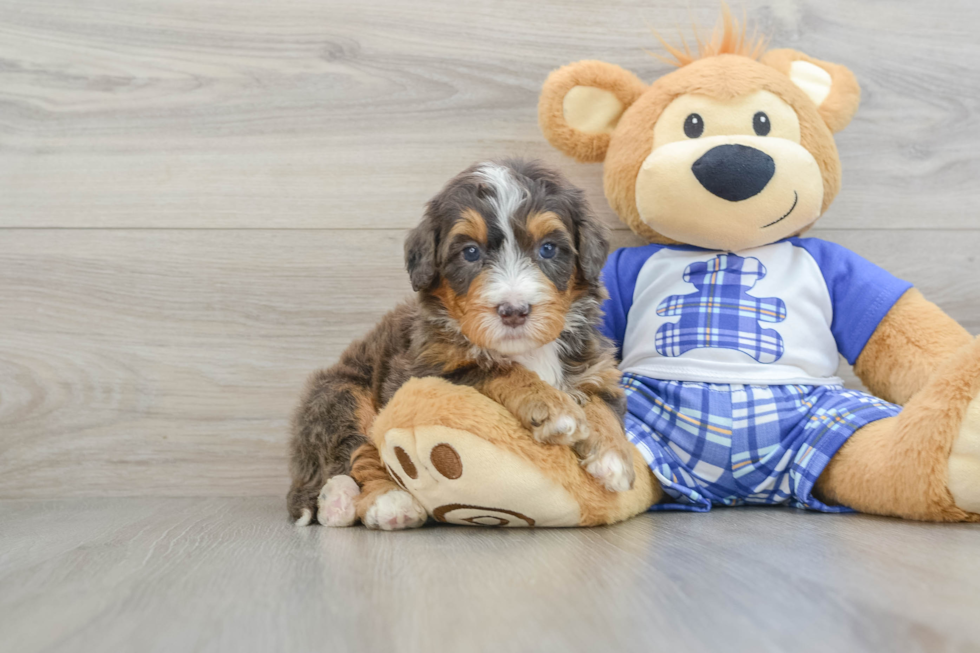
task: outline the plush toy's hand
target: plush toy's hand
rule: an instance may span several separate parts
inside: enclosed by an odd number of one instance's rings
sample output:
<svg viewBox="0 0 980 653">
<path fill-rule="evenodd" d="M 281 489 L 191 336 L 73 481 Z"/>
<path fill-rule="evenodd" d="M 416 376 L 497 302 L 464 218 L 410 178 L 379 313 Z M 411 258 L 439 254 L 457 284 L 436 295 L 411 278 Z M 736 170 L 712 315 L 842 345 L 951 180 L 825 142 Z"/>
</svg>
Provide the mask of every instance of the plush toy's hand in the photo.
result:
<svg viewBox="0 0 980 653">
<path fill-rule="evenodd" d="M 568 394 L 554 390 L 550 392 L 538 392 L 517 403 L 514 412 L 524 427 L 530 430 L 537 441 L 547 444 L 572 445 L 587 438 L 590 432 L 585 412 Z"/>
</svg>

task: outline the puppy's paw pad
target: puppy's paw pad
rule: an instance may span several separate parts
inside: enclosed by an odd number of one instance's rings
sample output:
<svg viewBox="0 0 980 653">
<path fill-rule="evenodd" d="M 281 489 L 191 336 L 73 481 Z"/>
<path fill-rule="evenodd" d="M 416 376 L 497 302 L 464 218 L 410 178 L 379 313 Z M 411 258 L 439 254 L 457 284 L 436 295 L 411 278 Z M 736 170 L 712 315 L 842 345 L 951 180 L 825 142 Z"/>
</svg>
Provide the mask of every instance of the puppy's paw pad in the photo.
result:
<svg viewBox="0 0 980 653">
<path fill-rule="evenodd" d="M 402 490 L 391 490 L 376 499 L 366 512 L 364 522 L 368 528 L 384 530 L 398 530 L 421 527 L 425 522 L 428 515 L 425 511 L 410 494 Z"/>
<path fill-rule="evenodd" d="M 361 493 L 357 484 L 350 476 L 338 475 L 328 480 L 321 490 L 318 499 L 317 519 L 323 526 L 338 527 L 352 526 L 356 520 L 355 498 Z"/>
<path fill-rule="evenodd" d="M 591 461 L 586 462 L 586 471 L 602 483 L 605 488 L 612 492 L 621 492 L 629 490 L 633 484 L 634 476 L 632 468 L 618 451 L 607 451 Z"/>
</svg>

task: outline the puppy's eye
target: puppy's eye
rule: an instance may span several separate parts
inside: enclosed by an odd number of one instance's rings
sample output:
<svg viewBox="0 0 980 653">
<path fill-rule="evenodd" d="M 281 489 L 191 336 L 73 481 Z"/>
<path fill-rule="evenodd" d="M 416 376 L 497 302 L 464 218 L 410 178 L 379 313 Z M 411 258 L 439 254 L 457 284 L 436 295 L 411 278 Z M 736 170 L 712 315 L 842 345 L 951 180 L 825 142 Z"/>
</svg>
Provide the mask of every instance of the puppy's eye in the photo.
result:
<svg viewBox="0 0 980 653">
<path fill-rule="evenodd" d="M 771 122 L 767 114 L 760 111 L 755 114 L 753 118 L 753 126 L 755 133 L 759 136 L 767 136 L 771 129 Z"/>
<path fill-rule="evenodd" d="M 539 254 L 542 258 L 547 259 L 551 259 L 556 255 L 557 251 L 557 247 L 552 243 L 545 243 L 541 245 L 539 250 Z"/>
<path fill-rule="evenodd" d="M 480 259 L 481 255 L 481 252 L 479 248 L 475 246 L 468 246 L 462 250 L 462 255 L 464 259 L 468 262 L 474 262 Z"/>
<path fill-rule="evenodd" d="M 702 136 L 704 129 L 704 122 L 701 116 L 695 112 L 686 117 L 684 125 L 684 131 L 686 136 L 693 139 Z"/>
</svg>

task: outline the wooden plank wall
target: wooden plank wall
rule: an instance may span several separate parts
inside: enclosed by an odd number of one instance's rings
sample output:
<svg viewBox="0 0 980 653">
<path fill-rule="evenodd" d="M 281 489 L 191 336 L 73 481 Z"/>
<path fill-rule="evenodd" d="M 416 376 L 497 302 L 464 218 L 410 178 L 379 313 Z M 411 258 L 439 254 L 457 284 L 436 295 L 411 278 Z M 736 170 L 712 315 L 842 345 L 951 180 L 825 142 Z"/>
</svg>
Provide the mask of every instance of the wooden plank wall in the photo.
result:
<svg viewBox="0 0 980 653">
<path fill-rule="evenodd" d="M 401 240 L 427 200 L 445 180 L 475 160 L 506 155 L 537 157 L 564 168 L 616 230 L 617 244 L 635 243 L 604 203 L 598 166 L 574 164 L 549 148 L 537 130 L 535 105 L 539 86 L 550 69 L 579 58 L 605 58 L 652 80 L 669 69 L 643 50 L 659 48 L 647 25 L 673 36 L 677 25 L 712 24 L 719 12 L 716 0 L 501 1 L 168 0 L 0 0 L 0 498 L 117 495 L 259 495 L 286 491 L 286 420 L 307 372 L 326 363 L 409 291 L 401 260 Z M 973 332 L 980 332 L 980 110 L 980 6 L 971 0 L 744 0 L 747 14 L 780 45 L 851 66 L 863 84 L 865 105 L 839 140 L 845 171 L 844 191 L 814 233 L 841 243 L 914 282 Z"/>
</svg>

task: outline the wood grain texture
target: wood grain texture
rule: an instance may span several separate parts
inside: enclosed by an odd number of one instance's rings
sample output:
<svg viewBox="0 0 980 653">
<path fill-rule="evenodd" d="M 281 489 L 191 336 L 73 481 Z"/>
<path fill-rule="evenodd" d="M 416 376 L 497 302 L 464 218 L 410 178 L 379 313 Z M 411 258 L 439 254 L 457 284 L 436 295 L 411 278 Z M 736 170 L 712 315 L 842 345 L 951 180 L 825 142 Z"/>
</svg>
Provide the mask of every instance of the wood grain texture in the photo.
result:
<svg viewBox="0 0 980 653">
<path fill-rule="evenodd" d="M 706 515 L 649 513 L 621 525 L 590 530 L 508 531 L 442 526 L 400 533 L 293 526 L 283 518 L 281 498 L 227 499 L 143 499 L 0 502 L 0 649 L 20 653 L 75 651 L 323 651 L 472 652 L 687 651 L 691 652 L 972 651 L 980 647 L 980 531 L 967 525 L 927 525 L 856 515 L 831 517 L 785 509 L 720 509 Z"/>
<path fill-rule="evenodd" d="M 719 10 L 715 0 L 624 0 L 617 3 L 425 0 L 416 1 L 266 0 L 104 0 L 96 4 L 61 0 L 3 1 L 0 12 L 0 225 L 39 227 L 407 227 L 416 222 L 421 205 L 449 177 L 474 160 L 507 155 L 537 156 L 565 168 L 611 224 L 618 224 L 601 197 L 599 167 L 573 164 L 546 145 L 535 122 L 538 88 L 550 70 L 577 59 L 596 58 L 618 63 L 649 81 L 671 69 L 645 52 L 660 49 L 647 25 L 674 39 L 676 25 L 713 25 Z M 747 14 L 781 47 L 793 47 L 852 67 L 863 85 L 865 102 L 854 123 L 839 138 L 845 172 L 844 191 L 823 221 L 824 228 L 976 228 L 980 206 L 975 180 L 980 177 L 980 120 L 980 44 L 975 37 L 980 8 L 971 0 L 941 2 L 876 0 L 746 0 Z"/>
<path fill-rule="evenodd" d="M 306 376 L 316 367 L 331 364 L 351 340 L 362 335 L 388 310 L 411 294 L 401 261 L 403 231 L 109 230 L 6 230 L 0 253 L 0 285 L 4 304 L 0 324 L 0 497 L 175 495 L 253 495 L 286 492 L 285 448 L 288 418 Z M 980 232 L 963 232 L 865 232 L 848 230 L 820 232 L 877 262 L 894 261 L 893 272 L 912 281 L 973 332 L 980 332 L 974 285 L 961 271 L 976 266 Z M 919 249 L 946 252 L 939 260 L 916 256 Z M 616 245 L 628 243 L 632 237 L 618 237 Z"/>
<path fill-rule="evenodd" d="M 643 51 L 658 48 L 647 24 L 672 37 L 674 25 L 715 22 L 716 0 L 541 1 L 251 0 L 0 0 L 0 499 L 0 590 L 0 651 L 502 651 L 980 651 L 980 530 L 962 525 L 925 525 L 859 516 L 822 516 L 786 510 L 717 510 L 708 515 L 648 514 L 616 527 L 582 531 L 501 532 L 445 527 L 392 535 L 356 529 L 293 528 L 285 519 L 287 421 L 304 379 L 409 293 L 400 244 L 428 198 L 451 176 L 474 160 L 511 155 L 543 158 L 584 188 L 620 246 L 639 242 L 616 221 L 602 196 L 599 166 L 574 164 L 549 148 L 538 131 L 535 107 L 540 84 L 551 69 L 576 59 L 600 58 L 628 67 L 649 81 L 669 69 Z M 845 188 L 814 234 L 839 242 L 913 282 L 975 334 L 980 332 L 980 190 L 980 49 L 975 1 L 746 0 L 744 7 L 774 43 L 851 66 L 862 82 L 865 104 L 840 141 Z"/>
<path fill-rule="evenodd" d="M 0 496 L 49 496 L 54 493 L 158 494 L 268 493 L 286 488 L 285 448 L 288 418 L 308 372 L 332 362 L 350 341 L 366 333 L 382 314 L 411 293 L 401 262 L 403 232 L 255 231 L 27 231 L 8 231 L 0 258 L 0 283 L 7 297 L 0 319 L 0 462 Z"/>
<path fill-rule="evenodd" d="M 336 355 L 410 291 L 401 264 L 401 239 L 443 182 L 473 160 L 516 154 L 543 158 L 568 172 L 616 232 L 617 246 L 639 242 L 618 224 L 602 198 L 599 166 L 573 164 L 550 149 L 537 129 L 535 105 L 541 81 L 553 67 L 583 57 L 607 59 L 651 79 L 669 70 L 643 50 L 657 47 L 644 22 L 666 33 L 692 16 L 706 26 L 714 22 L 719 6 L 712 0 L 585 2 L 330 0 L 101 0 L 97 3 L 0 0 L 0 497 L 262 495 L 286 491 L 285 444 L 288 417 L 306 374 Z M 831 0 L 746 1 L 747 12 L 774 41 L 852 66 L 863 83 L 865 104 L 839 142 L 845 168 L 845 190 L 814 233 L 841 242 L 915 284 L 973 332 L 979 332 L 980 166 L 974 154 L 980 146 L 980 48 L 974 36 L 980 8 L 968 0 L 941 3 Z"/>
</svg>

